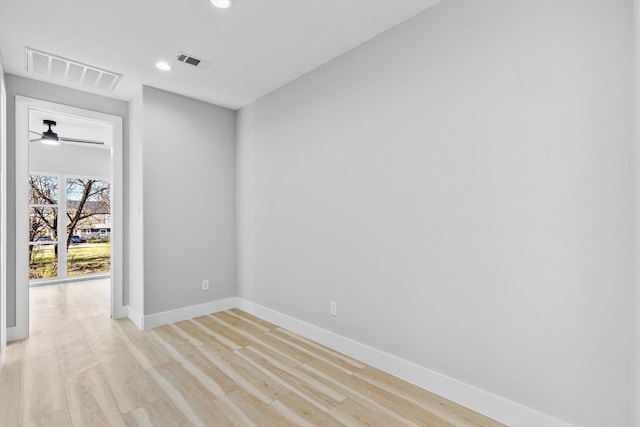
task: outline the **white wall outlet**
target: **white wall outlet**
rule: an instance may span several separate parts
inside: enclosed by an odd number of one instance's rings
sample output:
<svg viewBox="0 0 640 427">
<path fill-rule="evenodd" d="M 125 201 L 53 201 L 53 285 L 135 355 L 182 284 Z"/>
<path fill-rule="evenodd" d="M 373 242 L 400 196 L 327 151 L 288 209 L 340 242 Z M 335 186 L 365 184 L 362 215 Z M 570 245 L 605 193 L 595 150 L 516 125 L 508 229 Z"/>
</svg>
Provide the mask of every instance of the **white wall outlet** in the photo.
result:
<svg viewBox="0 0 640 427">
<path fill-rule="evenodd" d="M 202 290 L 205 291 L 209 290 L 209 280 L 203 280 L 202 283 Z"/>
<path fill-rule="evenodd" d="M 330 304 L 330 315 L 335 316 L 337 316 L 337 302 L 333 301 L 331 301 Z"/>
</svg>

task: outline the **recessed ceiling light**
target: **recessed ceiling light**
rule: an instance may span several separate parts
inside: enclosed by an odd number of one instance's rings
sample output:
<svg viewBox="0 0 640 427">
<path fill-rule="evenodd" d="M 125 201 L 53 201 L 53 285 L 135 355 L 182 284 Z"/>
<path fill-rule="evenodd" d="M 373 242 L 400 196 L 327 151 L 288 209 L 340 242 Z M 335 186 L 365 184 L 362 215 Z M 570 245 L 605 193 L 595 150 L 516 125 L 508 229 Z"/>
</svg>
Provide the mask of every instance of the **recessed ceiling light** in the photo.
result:
<svg viewBox="0 0 640 427">
<path fill-rule="evenodd" d="M 230 8 L 233 4 L 233 0 L 211 0 L 211 2 L 214 6 L 218 8 L 225 9 Z"/>
<path fill-rule="evenodd" d="M 168 63 L 164 62 L 159 62 L 155 65 L 159 70 L 166 71 L 170 71 L 172 68 Z"/>
</svg>

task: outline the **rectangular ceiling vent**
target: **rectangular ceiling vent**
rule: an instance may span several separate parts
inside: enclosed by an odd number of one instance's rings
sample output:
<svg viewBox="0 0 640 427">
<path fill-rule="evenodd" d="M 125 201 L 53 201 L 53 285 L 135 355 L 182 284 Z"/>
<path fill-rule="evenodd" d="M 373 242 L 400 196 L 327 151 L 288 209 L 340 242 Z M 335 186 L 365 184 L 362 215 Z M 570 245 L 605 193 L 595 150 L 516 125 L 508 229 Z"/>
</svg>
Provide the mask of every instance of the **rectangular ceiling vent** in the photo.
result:
<svg viewBox="0 0 640 427">
<path fill-rule="evenodd" d="M 109 92 L 113 91 L 123 75 L 52 54 L 26 47 L 27 65 L 27 72 L 42 76 L 60 80 L 72 84 L 87 88 Z"/>
<path fill-rule="evenodd" d="M 179 51 L 177 55 L 178 61 L 191 65 L 204 70 L 208 69 L 212 62 L 194 56 L 181 51 Z"/>
</svg>

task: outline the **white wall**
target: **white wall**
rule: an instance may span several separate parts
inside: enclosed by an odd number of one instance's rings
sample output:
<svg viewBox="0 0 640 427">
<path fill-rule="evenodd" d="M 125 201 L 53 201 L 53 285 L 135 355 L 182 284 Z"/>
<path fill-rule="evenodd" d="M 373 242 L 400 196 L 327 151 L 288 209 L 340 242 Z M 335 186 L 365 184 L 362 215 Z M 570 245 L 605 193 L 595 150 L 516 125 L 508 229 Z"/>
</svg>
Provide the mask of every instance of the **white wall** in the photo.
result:
<svg viewBox="0 0 640 427">
<path fill-rule="evenodd" d="M 142 213 L 143 205 L 143 153 L 144 131 L 143 100 L 143 89 L 141 88 L 129 103 L 129 114 L 130 126 L 128 158 L 129 162 L 129 209 L 128 213 L 129 223 L 129 232 L 127 238 L 127 245 L 129 249 L 129 297 L 128 302 L 130 307 L 134 312 L 134 317 L 141 317 L 144 313 L 144 248 L 143 217 Z"/>
<path fill-rule="evenodd" d="M 627 425 L 631 424 L 632 244 L 632 33 L 630 0 L 484 0 L 448 0 L 247 107 L 240 113 L 239 165 L 251 165 L 238 184 L 241 227 L 239 288 L 244 298 L 390 353 L 559 418 L 580 425 Z M 329 300 L 338 301 L 338 318 L 328 315 Z"/>
<path fill-rule="evenodd" d="M 56 146 L 46 145 L 39 142 L 35 142 L 30 144 L 29 155 L 29 166 L 31 171 L 44 172 L 82 176 L 102 177 L 106 178 L 110 177 L 111 173 L 110 167 L 111 161 L 110 151 L 105 149 L 72 145 L 62 144 Z"/>
<path fill-rule="evenodd" d="M 236 162 L 237 240 L 237 294 L 243 296 L 250 301 L 255 301 L 255 249 L 254 245 L 255 223 L 255 202 L 254 198 L 255 188 L 255 178 L 254 174 L 255 168 L 254 160 L 255 146 L 255 125 L 255 105 L 252 104 L 238 111 L 237 116 L 236 148 L 237 156 Z"/>
<path fill-rule="evenodd" d="M 7 326 L 15 326 L 16 303 L 15 281 L 15 171 L 15 96 L 19 95 L 114 115 L 123 117 L 124 125 L 124 143 L 125 151 L 128 144 L 128 131 L 127 126 L 128 104 L 122 101 L 22 77 L 6 73 L 7 99 L 7 198 L 8 202 L 7 211 L 7 258 L 8 262 L 7 275 Z M 128 222 L 124 222 L 124 234 L 127 235 Z M 124 286 L 124 295 L 128 295 L 127 284 L 125 280 Z M 124 260 L 128 258 L 126 245 L 124 251 Z M 125 185 L 125 196 L 123 200 L 127 200 L 127 189 Z M 127 161 L 125 157 L 124 162 L 125 171 L 127 167 Z M 126 277 L 127 264 L 124 268 Z M 123 211 L 127 211 L 126 204 Z"/>
<path fill-rule="evenodd" d="M 144 288 L 144 316 L 232 297 L 236 295 L 235 260 L 235 112 L 227 109 L 145 86 L 142 95 L 143 134 L 142 163 L 143 184 Z M 202 279 L 210 280 L 210 291 L 201 291 Z"/>
</svg>

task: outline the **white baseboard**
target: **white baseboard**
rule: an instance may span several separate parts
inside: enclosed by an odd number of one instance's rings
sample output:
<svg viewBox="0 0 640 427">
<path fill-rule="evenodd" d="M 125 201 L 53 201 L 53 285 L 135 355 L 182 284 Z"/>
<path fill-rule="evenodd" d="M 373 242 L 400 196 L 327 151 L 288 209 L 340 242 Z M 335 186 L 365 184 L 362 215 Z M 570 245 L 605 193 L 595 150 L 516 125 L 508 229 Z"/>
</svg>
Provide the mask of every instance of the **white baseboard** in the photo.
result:
<svg viewBox="0 0 640 427">
<path fill-rule="evenodd" d="M 238 308 L 304 337 L 319 343 L 418 386 L 508 425 L 523 427 L 530 426 L 570 426 L 570 424 L 460 381 L 358 342 L 243 299 L 238 298 Z"/>
<path fill-rule="evenodd" d="M 28 332 L 25 333 L 25 331 L 15 326 L 11 327 L 7 327 L 6 332 L 6 336 L 7 342 L 17 341 L 18 340 L 22 340 L 28 338 Z"/>
<path fill-rule="evenodd" d="M 119 319 L 127 317 L 129 317 L 129 307 L 127 306 L 120 306 L 115 308 L 114 313 L 115 319 Z"/>
<path fill-rule="evenodd" d="M 139 329 L 148 329 L 164 325 L 178 322 L 213 313 L 231 309 L 238 307 L 238 298 L 234 297 L 226 299 L 220 300 L 169 311 L 163 312 L 141 317 Z"/>
<path fill-rule="evenodd" d="M 139 314 L 133 309 L 129 306 L 126 307 L 127 312 L 127 316 L 140 330 L 144 329 L 143 327 L 143 320 L 142 315 Z"/>
<path fill-rule="evenodd" d="M 128 317 L 141 329 L 148 329 L 234 308 L 240 309 L 304 337 L 319 343 L 441 396 L 505 424 L 522 427 L 555 426 L 570 427 L 570 424 L 481 389 L 345 337 L 332 332 L 238 297 L 235 297 L 146 316 L 142 316 L 128 307 Z"/>
</svg>

